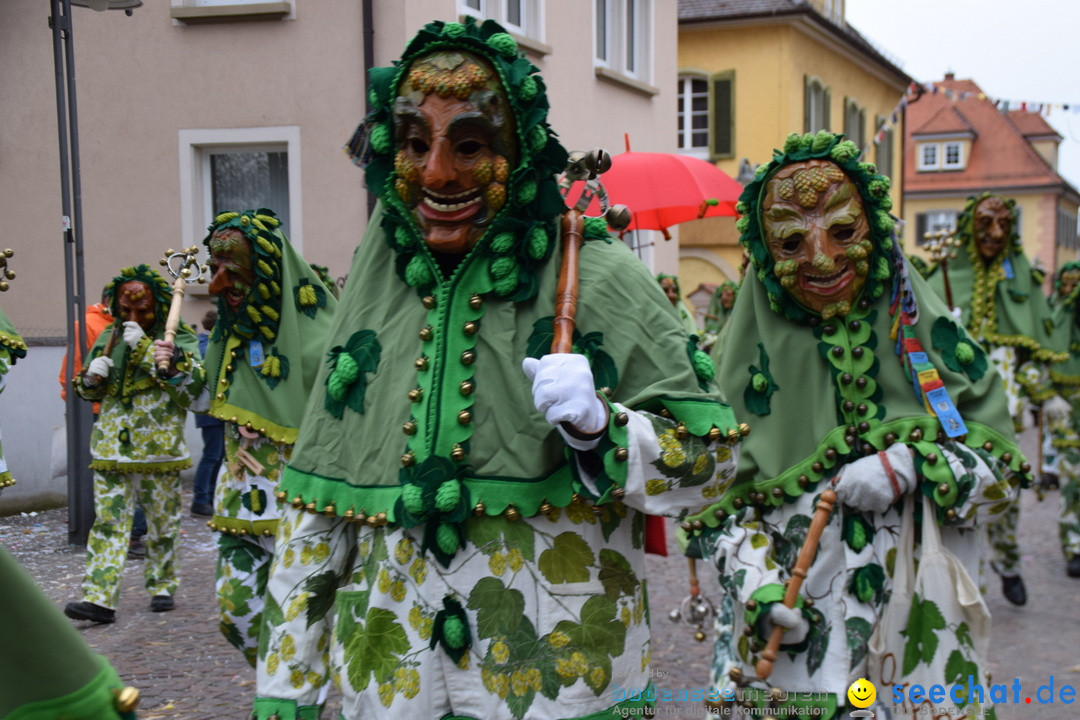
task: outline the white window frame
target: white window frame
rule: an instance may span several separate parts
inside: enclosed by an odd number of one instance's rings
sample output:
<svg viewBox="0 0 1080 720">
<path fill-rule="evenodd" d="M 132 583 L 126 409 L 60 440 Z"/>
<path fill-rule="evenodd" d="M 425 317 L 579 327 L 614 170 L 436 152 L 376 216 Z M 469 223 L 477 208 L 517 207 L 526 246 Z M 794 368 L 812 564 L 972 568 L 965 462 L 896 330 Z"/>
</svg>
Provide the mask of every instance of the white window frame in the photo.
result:
<svg viewBox="0 0 1080 720">
<path fill-rule="evenodd" d="M 458 15 L 469 16 L 495 20 L 511 32 L 523 37 L 542 42 L 544 41 L 544 0 L 458 0 Z M 509 22 L 509 5 L 512 1 L 520 4 L 521 23 L 517 24 Z"/>
<path fill-rule="evenodd" d="M 960 169 L 965 168 L 964 143 L 959 141 L 947 141 L 942 144 L 941 154 L 941 169 Z M 949 156 L 951 151 L 955 151 L 956 156 L 956 160 L 951 162 Z"/>
<path fill-rule="evenodd" d="M 827 89 L 823 81 L 815 76 L 809 79 L 807 88 L 809 109 L 808 114 L 809 127 L 807 132 L 816 132 L 823 129 L 827 129 L 826 117 Z"/>
<path fill-rule="evenodd" d="M 179 154 L 181 233 L 184 245 L 199 245 L 205 235 L 205 230 L 212 220 L 212 205 L 209 158 L 212 153 L 227 150 L 236 150 L 253 152 L 284 151 L 288 154 L 289 240 L 299 253 L 303 251 L 302 197 L 300 178 L 301 157 L 300 152 L 300 126 L 273 126 L 269 127 L 209 129 L 180 129 L 179 134 Z"/>
<path fill-rule="evenodd" d="M 931 210 L 926 212 L 926 231 L 933 233 L 942 230 L 955 231 L 957 222 L 958 214 L 956 210 Z"/>
<path fill-rule="evenodd" d="M 170 0 L 170 8 L 174 9 L 193 8 L 223 8 L 236 7 L 238 15 L 248 15 L 251 11 L 245 11 L 242 6 L 262 4 L 268 0 Z M 289 11 L 282 19 L 287 20 L 296 20 L 296 6 L 297 0 L 275 0 L 278 2 L 287 4 Z M 207 15 L 206 19 L 212 19 L 214 15 Z M 175 24 L 178 18 L 173 17 Z M 213 13 L 221 11 L 206 11 Z"/>
<path fill-rule="evenodd" d="M 921 171 L 926 170 L 938 170 L 941 166 L 941 148 L 939 143 L 926 142 L 917 144 L 917 170 Z M 933 158 L 927 159 L 927 150 L 933 150 Z"/>
<path fill-rule="evenodd" d="M 710 136 L 712 132 L 712 103 L 710 95 L 709 78 L 703 75 L 691 73 L 679 74 L 677 98 L 683 99 L 683 109 L 679 114 L 683 120 L 683 126 L 678 138 L 677 149 L 680 153 L 708 159 L 710 150 Z M 704 96 L 706 100 L 706 107 L 704 111 L 693 111 L 692 105 L 695 95 L 692 90 L 693 81 L 699 81 L 705 84 Z M 704 129 L 693 129 L 693 122 L 694 115 L 703 115 L 706 119 L 706 125 Z M 705 145 L 693 146 L 693 136 L 697 132 L 705 132 Z"/>
<path fill-rule="evenodd" d="M 594 30 L 593 34 L 594 52 L 594 64 L 643 83 L 651 83 L 654 41 L 653 0 L 594 0 Z M 606 51 L 601 55 L 600 41 L 601 37 L 600 18 L 603 11 L 605 20 L 603 38 Z"/>
</svg>

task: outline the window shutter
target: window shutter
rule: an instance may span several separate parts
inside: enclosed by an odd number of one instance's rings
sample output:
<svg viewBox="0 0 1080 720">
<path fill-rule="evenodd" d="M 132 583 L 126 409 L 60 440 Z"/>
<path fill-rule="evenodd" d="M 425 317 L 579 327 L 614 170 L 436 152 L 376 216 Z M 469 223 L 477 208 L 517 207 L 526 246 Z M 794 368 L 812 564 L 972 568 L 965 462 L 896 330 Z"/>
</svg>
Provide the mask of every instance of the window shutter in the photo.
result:
<svg viewBox="0 0 1080 720">
<path fill-rule="evenodd" d="M 804 133 L 807 133 L 811 131 L 811 94 L 810 79 L 808 75 L 804 75 Z"/>
<path fill-rule="evenodd" d="M 733 146 L 733 98 L 734 72 L 729 72 L 713 78 L 713 155 L 719 157 L 731 157 L 734 151 Z"/>
<path fill-rule="evenodd" d="M 823 129 L 831 130 L 831 94 L 827 88 L 823 90 Z"/>
<path fill-rule="evenodd" d="M 918 247 L 925 243 L 924 237 L 927 227 L 927 213 L 917 213 L 915 220 L 915 243 Z"/>
</svg>

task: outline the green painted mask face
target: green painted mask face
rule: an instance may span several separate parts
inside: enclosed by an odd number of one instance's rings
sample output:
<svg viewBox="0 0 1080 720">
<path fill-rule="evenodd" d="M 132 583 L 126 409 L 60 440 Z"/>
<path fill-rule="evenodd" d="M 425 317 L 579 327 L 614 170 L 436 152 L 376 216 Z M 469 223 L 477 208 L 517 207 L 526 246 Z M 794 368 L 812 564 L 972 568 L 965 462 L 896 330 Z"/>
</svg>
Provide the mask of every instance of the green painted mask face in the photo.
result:
<svg viewBox="0 0 1080 720">
<path fill-rule="evenodd" d="M 393 105 L 398 150 L 395 158 L 396 192 L 415 218 L 430 250 L 450 254 L 463 254 L 473 247 L 506 201 L 506 183 L 517 160 L 517 146 L 512 113 L 495 71 L 482 59 L 463 52 L 437 52 L 413 63 Z"/>
<path fill-rule="evenodd" d="M 210 259 L 209 266 L 211 277 L 209 288 L 210 294 L 219 298 L 219 305 L 223 311 L 235 313 L 250 293 L 254 280 L 251 243 L 239 230 L 229 228 L 214 232 L 209 242 Z"/>
<path fill-rule="evenodd" d="M 857 188 L 835 163 L 822 160 L 809 160 L 785 166 L 769 180 L 762 208 L 762 223 L 767 247 L 775 263 L 775 273 L 780 283 L 802 307 L 825 318 L 848 313 L 864 288 L 869 268 L 866 260 L 872 249 L 868 220 Z"/>
</svg>

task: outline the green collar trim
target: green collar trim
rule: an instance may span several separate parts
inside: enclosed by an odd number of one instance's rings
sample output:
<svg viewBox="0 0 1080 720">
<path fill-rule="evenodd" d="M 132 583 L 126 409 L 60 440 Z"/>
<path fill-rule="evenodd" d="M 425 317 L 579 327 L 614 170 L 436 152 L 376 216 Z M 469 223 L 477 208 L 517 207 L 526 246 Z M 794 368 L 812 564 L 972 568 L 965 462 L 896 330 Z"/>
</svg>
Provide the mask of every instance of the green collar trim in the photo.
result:
<svg viewBox="0 0 1080 720">
<path fill-rule="evenodd" d="M 131 462 L 120 460 L 95 459 L 90 462 L 90 469 L 122 473 L 151 472 L 171 472 L 186 469 L 193 465 L 189 457 L 180 460 L 164 461 L 147 461 Z"/>
<path fill-rule="evenodd" d="M 279 499 L 312 512 L 319 512 L 373 525 L 393 523 L 400 524 L 399 512 L 403 505 L 399 502 L 405 486 L 367 486 L 357 485 L 341 478 L 333 478 L 305 472 L 286 465 L 279 493 Z M 455 476 L 462 486 L 461 495 L 474 500 L 469 509 L 472 514 L 494 516 L 516 511 L 518 517 L 531 517 L 546 511 L 551 507 L 567 507 L 585 488 L 572 480 L 572 473 L 569 465 L 563 464 L 546 477 L 528 478 Z M 346 497 L 362 489 L 365 500 L 361 507 L 351 506 L 347 508 L 319 502 L 318 497 Z"/>
<path fill-rule="evenodd" d="M 65 695 L 16 707 L 11 713 L 4 716 L 5 720 L 50 720 L 61 717 L 94 718 L 116 718 L 120 720 L 135 720 L 136 716 L 134 711 L 121 712 L 117 707 L 117 694 L 124 685 L 115 671 L 103 657 L 97 656 L 101 669 L 85 685 Z"/>
<path fill-rule="evenodd" d="M 691 522 L 697 520 L 711 528 L 718 527 L 724 519 L 750 505 L 774 508 L 807 492 L 816 492 L 819 483 L 832 477 L 834 467 L 853 458 L 854 449 L 846 441 L 847 427 L 837 427 L 825 436 L 814 453 L 775 478 L 737 485 L 727 490 L 721 500 L 702 512 L 689 518 Z M 937 417 L 913 417 L 880 424 L 861 438 L 877 451 L 883 451 L 901 438 L 915 450 L 917 456 L 927 462 L 937 446 L 932 442 L 942 430 Z M 969 433 L 963 442 L 970 447 L 980 447 L 1006 465 L 1016 474 L 1029 481 L 1030 468 L 1016 443 L 990 427 L 978 423 L 967 422 Z M 928 466 L 936 466 L 932 473 L 924 473 L 933 484 L 924 484 L 924 491 L 933 498 L 942 511 L 950 509 L 964 498 L 946 463 L 930 462 Z"/>
</svg>

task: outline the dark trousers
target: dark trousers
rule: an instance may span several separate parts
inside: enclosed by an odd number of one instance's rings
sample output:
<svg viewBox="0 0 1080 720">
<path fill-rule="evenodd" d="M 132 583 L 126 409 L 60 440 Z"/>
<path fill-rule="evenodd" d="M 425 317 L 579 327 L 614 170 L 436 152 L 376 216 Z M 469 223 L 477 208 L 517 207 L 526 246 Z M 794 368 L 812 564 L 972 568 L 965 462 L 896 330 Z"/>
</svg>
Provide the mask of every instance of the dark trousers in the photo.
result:
<svg viewBox="0 0 1080 720">
<path fill-rule="evenodd" d="M 193 486 L 193 505 L 206 504 L 213 504 L 213 499 L 216 482 L 224 456 L 224 424 L 216 424 L 209 426 L 200 427 L 204 444 L 203 453 L 196 469 Z"/>
</svg>

